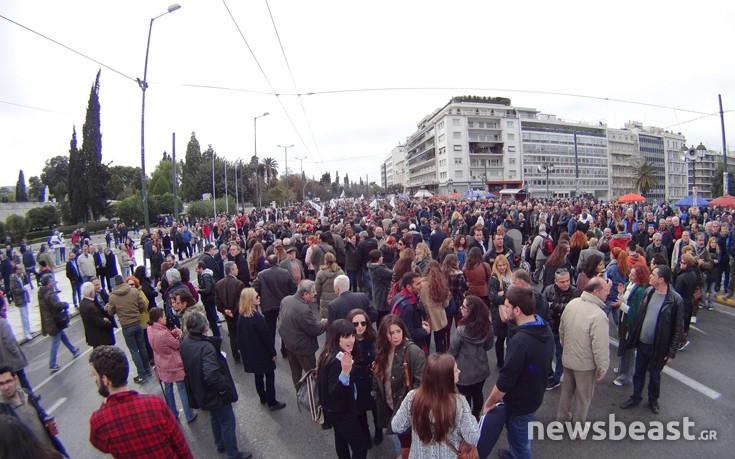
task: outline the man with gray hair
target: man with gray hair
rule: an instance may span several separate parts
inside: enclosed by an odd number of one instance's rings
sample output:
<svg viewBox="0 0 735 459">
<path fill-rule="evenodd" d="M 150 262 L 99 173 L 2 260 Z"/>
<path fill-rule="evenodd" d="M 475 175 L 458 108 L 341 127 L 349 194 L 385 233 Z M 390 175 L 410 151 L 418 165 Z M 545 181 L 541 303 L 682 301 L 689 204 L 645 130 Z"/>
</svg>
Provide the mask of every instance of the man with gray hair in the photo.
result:
<svg viewBox="0 0 735 459">
<path fill-rule="evenodd" d="M 297 285 L 289 271 L 283 268 L 278 265 L 278 255 L 272 254 L 267 257 L 267 261 L 269 268 L 260 272 L 252 285 L 261 298 L 260 307 L 260 311 L 264 316 L 266 324 L 275 341 L 278 317 L 279 317 L 281 301 L 286 297 L 295 293 L 297 289 Z M 285 359 L 286 352 L 282 342 L 281 352 Z"/>
<path fill-rule="evenodd" d="M 114 330 L 115 324 L 103 308 L 99 308 L 95 302 L 95 288 L 93 282 L 85 282 L 81 288 L 82 298 L 79 309 L 85 332 L 86 343 L 94 348 L 102 345 L 115 345 Z"/>
<path fill-rule="evenodd" d="M 546 225 L 542 224 L 539 227 L 539 234 L 534 239 L 531 246 L 530 251 L 531 258 L 535 260 L 535 270 L 533 276 L 534 282 L 538 282 L 547 258 L 552 254 L 548 249 L 551 244 L 551 236 L 547 233 L 547 229 Z"/>
<path fill-rule="evenodd" d="M 225 277 L 216 283 L 215 288 L 215 304 L 220 313 L 224 314 L 227 325 L 231 354 L 236 364 L 240 362 L 240 356 L 237 338 L 237 319 L 239 315 L 239 303 L 241 291 L 247 287 L 243 282 L 238 279 L 238 265 L 233 261 L 227 261 L 224 266 Z"/>
<path fill-rule="evenodd" d="M 370 300 L 365 293 L 356 293 L 350 291 L 350 282 L 348 276 L 344 275 L 340 275 L 334 278 L 334 291 L 338 296 L 328 304 L 328 323 L 331 324 L 334 320 L 341 319 L 346 319 L 350 311 L 354 309 L 360 309 L 370 317 L 371 322 L 376 323 L 378 316 L 378 312 Z"/>
<path fill-rule="evenodd" d="M 310 305 L 316 299 L 316 290 L 314 281 L 308 280 L 302 280 L 295 294 L 284 298 L 281 303 L 279 334 L 287 351 L 294 387 L 302 377 L 302 372 L 307 372 L 316 367 L 315 353 L 319 346 L 317 337 L 326 331 L 327 318 L 323 318 L 318 323 Z"/>
</svg>

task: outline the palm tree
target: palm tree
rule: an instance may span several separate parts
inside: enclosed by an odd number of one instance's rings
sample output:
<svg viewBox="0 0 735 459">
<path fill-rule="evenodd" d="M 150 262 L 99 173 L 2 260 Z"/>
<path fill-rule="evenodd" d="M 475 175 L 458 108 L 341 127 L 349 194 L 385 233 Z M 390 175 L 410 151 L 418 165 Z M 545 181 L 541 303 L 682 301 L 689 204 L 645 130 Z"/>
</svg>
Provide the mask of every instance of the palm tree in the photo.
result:
<svg viewBox="0 0 735 459">
<path fill-rule="evenodd" d="M 278 173 L 278 165 L 277 161 L 273 158 L 268 157 L 262 159 L 262 165 L 264 169 L 265 175 L 268 185 L 270 185 L 272 180 L 277 177 Z"/>
<path fill-rule="evenodd" d="M 634 177 L 635 181 L 634 184 L 640 193 L 645 195 L 658 184 L 658 180 L 653 164 L 645 160 L 641 165 L 636 168 L 634 172 Z"/>
</svg>

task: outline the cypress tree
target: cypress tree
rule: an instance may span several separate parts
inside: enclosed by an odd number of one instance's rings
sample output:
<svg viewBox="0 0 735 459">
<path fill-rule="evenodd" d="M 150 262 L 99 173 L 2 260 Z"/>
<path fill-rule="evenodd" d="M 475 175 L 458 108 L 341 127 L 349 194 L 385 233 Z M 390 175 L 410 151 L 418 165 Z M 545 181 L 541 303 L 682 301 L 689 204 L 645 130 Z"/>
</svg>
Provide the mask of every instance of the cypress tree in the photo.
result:
<svg viewBox="0 0 735 459">
<path fill-rule="evenodd" d="M 20 169 L 18 179 L 16 186 L 16 202 L 28 202 L 28 195 L 23 170 Z"/>
</svg>

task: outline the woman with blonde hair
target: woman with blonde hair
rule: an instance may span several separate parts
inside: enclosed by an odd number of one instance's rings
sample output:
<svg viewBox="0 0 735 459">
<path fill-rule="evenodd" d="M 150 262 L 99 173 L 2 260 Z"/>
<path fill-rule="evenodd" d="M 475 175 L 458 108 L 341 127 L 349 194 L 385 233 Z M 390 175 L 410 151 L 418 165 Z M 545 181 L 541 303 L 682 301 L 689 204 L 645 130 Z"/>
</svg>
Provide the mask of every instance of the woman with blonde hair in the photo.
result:
<svg viewBox="0 0 735 459">
<path fill-rule="evenodd" d="M 505 348 L 505 344 L 508 333 L 508 327 L 507 323 L 501 320 L 499 307 L 505 304 L 505 295 L 512 284 L 511 279 L 512 274 L 508 260 L 505 255 L 499 255 L 495 260 L 492 270 L 492 275 L 489 281 L 489 289 L 488 296 L 490 304 L 490 310 L 494 332 L 496 337 L 495 350 L 498 368 L 502 368 L 504 364 Z"/>
<path fill-rule="evenodd" d="M 337 276 L 345 274 L 336 261 L 336 256 L 330 252 L 327 252 L 324 257 L 324 262 L 316 276 L 315 285 L 319 301 L 321 318 L 328 318 L 328 304 L 337 297 L 334 288 L 334 280 Z"/>
<path fill-rule="evenodd" d="M 274 338 L 267 327 L 263 314 L 259 311 L 260 297 L 254 288 L 247 288 L 242 290 L 239 301 L 239 315 L 237 321 L 237 338 L 238 346 L 245 372 L 254 374 L 255 387 L 260 399 L 261 404 L 268 404 L 270 411 L 275 411 L 284 408 L 286 404 L 276 400 L 275 383 L 276 352 L 274 344 Z"/>
<path fill-rule="evenodd" d="M 420 293 L 420 299 L 427 313 L 431 330 L 433 331 L 435 343 L 435 349 L 437 353 L 445 353 L 449 346 L 449 328 L 446 308 L 449 304 L 451 297 L 451 293 L 448 286 L 447 279 L 441 270 L 440 264 L 436 260 L 432 260 L 428 265 L 424 273 L 422 280 L 423 286 Z"/>
<path fill-rule="evenodd" d="M 429 247 L 426 243 L 422 242 L 416 246 L 415 266 L 417 274 L 423 275 L 425 270 L 432 258 L 431 252 Z"/>
<path fill-rule="evenodd" d="M 441 264 L 446 256 L 451 253 L 455 253 L 454 240 L 450 238 L 446 238 L 442 243 L 438 252 L 438 260 L 440 264 Z"/>
</svg>

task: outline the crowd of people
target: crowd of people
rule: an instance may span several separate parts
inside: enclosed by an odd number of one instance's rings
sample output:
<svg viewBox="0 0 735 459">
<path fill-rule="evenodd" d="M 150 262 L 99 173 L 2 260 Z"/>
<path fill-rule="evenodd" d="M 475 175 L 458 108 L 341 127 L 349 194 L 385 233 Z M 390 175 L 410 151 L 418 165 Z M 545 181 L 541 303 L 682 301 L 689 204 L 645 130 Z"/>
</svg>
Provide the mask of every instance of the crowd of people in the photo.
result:
<svg viewBox="0 0 735 459">
<path fill-rule="evenodd" d="M 82 318 L 96 383 L 106 402 L 91 418 L 93 446 L 119 457 L 191 457 L 180 425 L 174 385 L 187 422 L 195 422 L 199 410 L 209 411 L 215 447 L 232 458 L 252 456 L 238 449 L 234 409 L 238 394 L 229 368 L 232 363 L 254 375 L 254 390 L 270 412 L 287 408 L 276 396 L 275 371 L 279 353 L 287 361 L 296 391 L 310 371 L 315 369 L 324 429 L 332 429 L 338 458 L 365 458 L 369 449 L 389 435 L 397 456 L 416 458 L 456 457 L 475 447 L 486 458 L 505 428 L 510 448 L 505 457 L 531 457 L 528 425 L 543 402 L 545 392 L 561 387 L 557 420 L 585 421 L 596 388 L 610 367 L 609 320 L 614 321 L 620 343 L 614 385 L 631 385 L 632 395 L 619 405 L 622 410 L 640 405 L 648 377 L 648 407 L 658 414 L 662 368 L 691 344 L 688 331 L 701 309 L 713 310 L 716 293 L 732 296 L 735 290 L 735 232 L 729 212 L 675 209 L 667 205 L 626 205 L 584 200 L 508 202 L 471 200 L 368 202 L 341 199 L 322 206 L 308 203 L 192 221 L 187 218 L 139 236 L 144 259 L 136 260 L 134 239 L 123 224 L 105 231 L 105 244 L 94 245 L 85 229 L 74 232 L 70 250 L 53 254 L 45 243 L 37 255 L 22 244 L 17 254 L 10 244 L 2 254 L 5 298 L 22 310 L 24 335 L 30 340 L 27 308 L 35 274 L 43 334 L 52 336 L 49 371 L 59 371 L 56 355 L 62 342 L 76 358 L 80 352 L 66 337 L 69 305 L 59 299 L 53 267 L 63 262 Z M 34 434 L 57 440 L 56 452 L 66 454 L 42 416 L 43 412 L 22 369 L 28 364 L 6 321 L 0 318 L 0 332 L 11 335 L 0 355 L 0 380 L 18 381 L 22 389 L 3 386 L 4 402 L 34 404 L 41 424 L 20 416 Z M 115 344 L 116 327 L 120 327 L 136 371 L 133 382 L 142 386 L 155 378 L 164 384 L 164 401 L 128 390 L 129 361 Z M 155 422 L 131 426 L 118 421 L 146 411 Z M 196 286 L 184 261 L 195 257 Z M 484 386 L 494 371 L 497 377 L 488 394 Z M 228 338 L 225 342 L 219 322 L 225 322 Z M 318 337 L 327 334 L 321 351 Z M 227 358 L 219 351 L 228 346 Z"/>
</svg>

